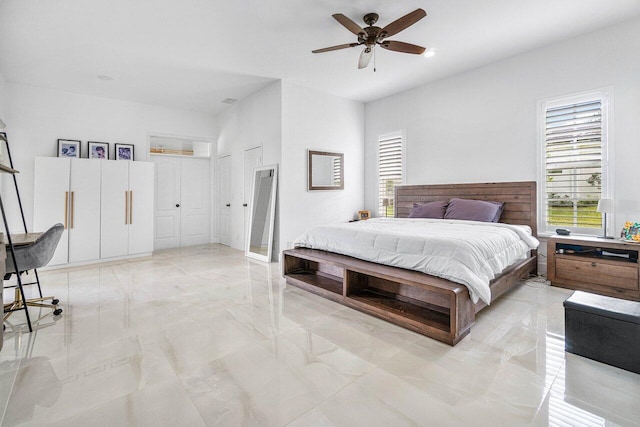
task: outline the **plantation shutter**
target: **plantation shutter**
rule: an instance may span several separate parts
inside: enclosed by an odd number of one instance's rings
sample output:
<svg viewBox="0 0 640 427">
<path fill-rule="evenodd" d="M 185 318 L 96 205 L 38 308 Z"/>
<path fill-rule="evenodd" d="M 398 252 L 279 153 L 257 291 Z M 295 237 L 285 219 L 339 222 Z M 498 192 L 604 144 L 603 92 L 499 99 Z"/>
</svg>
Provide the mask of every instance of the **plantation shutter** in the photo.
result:
<svg viewBox="0 0 640 427">
<path fill-rule="evenodd" d="M 601 228 L 601 215 L 595 211 L 602 192 L 603 114 L 601 99 L 595 99 L 591 101 L 564 105 L 546 109 L 545 144 L 546 211 L 547 225 L 593 228 Z"/>
<path fill-rule="evenodd" d="M 334 157 L 333 162 L 333 185 L 335 186 L 339 186 L 343 183 L 341 183 L 342 177 L 342 158 L 340 157 Z"/>
<path fill-rule="evenodd" d="M 395 186 L 403 183 L 403 146 L 401 134 L 395 134 L 379 138 L 378 162 L 379 196 L 379 205 L 378 209 L 379 216 L 395 217 L 395 212 L 394 200 L 395 192 Z"/>
</svg>

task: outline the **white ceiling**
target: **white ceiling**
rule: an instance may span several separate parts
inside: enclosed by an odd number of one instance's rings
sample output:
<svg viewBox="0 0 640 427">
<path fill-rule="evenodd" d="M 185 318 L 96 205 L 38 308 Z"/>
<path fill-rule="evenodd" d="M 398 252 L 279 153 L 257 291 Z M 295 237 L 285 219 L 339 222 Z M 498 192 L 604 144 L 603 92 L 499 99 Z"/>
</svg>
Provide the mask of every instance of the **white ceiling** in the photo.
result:
<svg viewBox="0 0 640 427">
<path fill-rule="evenodd" d="M 345 0 L 304 1 L 295 0 L 0 0 L 0 73 L 7 81 L 157 105 L 216 113 L 228 106 L 220 102 L 226 98 L 242 99 L 279 78 L 347 98 L 366 102 L 564 39 L 640 16 L 640 0 L 433 0 L 429 1 Z M 390 38 L 424 46 L 437 52 L 436 56 L 429 58 L 377 49 L 377 71 L 356 69 L 360 47 L 313 55 L 310 50 L 355 41 L 356 37 L 331 18 L 332 13 L 342 13 L 363 26 L 362 15 L 374 11 L 381 16 L 377 25 L 381 27 L 419 7 L 426 9 L 428 16 L 408 29 Z M 114 81 L 99 80 L 98 75 L 112 76 Z"/>
</svg>

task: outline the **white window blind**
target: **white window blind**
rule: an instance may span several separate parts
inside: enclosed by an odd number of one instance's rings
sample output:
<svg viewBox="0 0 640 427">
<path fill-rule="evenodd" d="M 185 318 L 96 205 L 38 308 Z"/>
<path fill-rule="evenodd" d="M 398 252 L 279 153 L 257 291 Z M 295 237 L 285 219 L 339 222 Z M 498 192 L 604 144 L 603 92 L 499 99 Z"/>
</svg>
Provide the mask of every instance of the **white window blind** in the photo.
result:
<svg viewBox="0 0 640 427">
<path fill-rule="evenodd" d="M 335 157 L 333 160 L 333 185 L 335 186 L 339 186 L 341 185 L 342 173 L 342 163 L 343 159 L 340 157 Z"/>
<path fill-rule="evenodd" d="M 379 138 L 378 157 L 378 175 L 379 185 L 378 196 L 379 202 L 378 215 L 382 217 L 394 217 L 395 213 L 394 199 L 395 193 L 395 186 L 403 183 L 403 140 L 401 134 L 385 135 Z"/>
<path fill-rule="evenodd" d="M 606 178 L 603 168 L 603 154 L 605 150 L 605 115 L 603 99 L 600 97 L 589 100 L 569 103 L 556 102 L 545 105 L 545 131 L 544 135 L 545 157 L 544 162 L 546 223 L 547 227 L 563 226 L 590 229 L 601 228 L 601 214 L 596 211 L 598 201 L 602 196 L 603 183 Z"/>
</svg>

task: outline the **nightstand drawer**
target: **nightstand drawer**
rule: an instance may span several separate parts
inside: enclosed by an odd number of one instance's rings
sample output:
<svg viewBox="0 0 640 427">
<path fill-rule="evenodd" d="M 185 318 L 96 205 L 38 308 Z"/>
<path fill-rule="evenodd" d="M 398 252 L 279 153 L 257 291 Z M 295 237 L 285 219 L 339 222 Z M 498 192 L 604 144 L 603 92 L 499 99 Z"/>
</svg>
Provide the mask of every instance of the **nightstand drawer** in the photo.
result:
<svg viewBox="0 0 640 427">
<path fill-rule="evenodd" d="M 612 287 L 634 290 L 639 290 L 638 271 L 637 265 L 631 266 L 609 263 L 604 263 L 597 260 L 578 260 L 565 258 L 558 255 L 556 259 L 556 269 L 555 273 L 557 278 L 567 280 L 576 281 Z"/>
</svg>

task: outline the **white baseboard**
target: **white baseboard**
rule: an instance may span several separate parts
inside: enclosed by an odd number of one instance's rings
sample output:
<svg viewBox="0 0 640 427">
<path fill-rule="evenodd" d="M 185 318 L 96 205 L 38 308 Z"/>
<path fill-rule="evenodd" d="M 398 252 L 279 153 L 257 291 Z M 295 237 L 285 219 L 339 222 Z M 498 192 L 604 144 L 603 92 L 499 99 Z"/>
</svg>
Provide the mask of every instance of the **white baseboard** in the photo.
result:
<svg viewBox="0 0 640 427">
<path fill-rule="evenodd" d="M 116 257 L 78 262 L 63 264 L 54 265 L 50 265 L 37 269 L 43 271 L 65 269 L 69 269 L 77 267 L 83 267 L 88 265 L 97 264 L 104 264 L 113 262 L 117 262 L 125 260 L 130 260 L 148 257 L 150 258 L 153 254 L 152 252 L 139 254 Z"/>
</svg>

